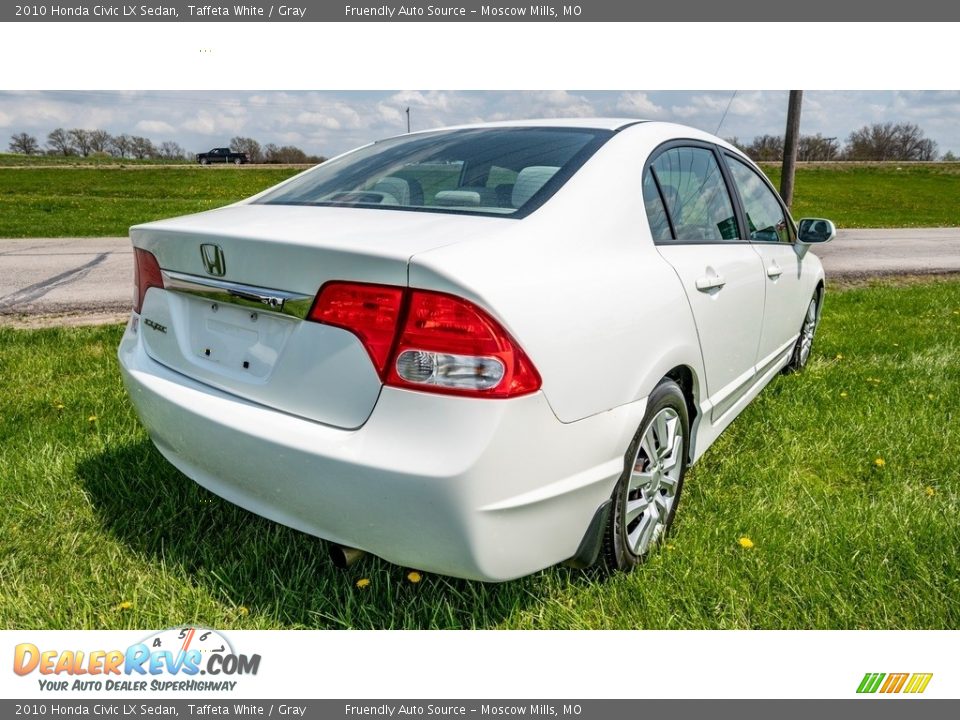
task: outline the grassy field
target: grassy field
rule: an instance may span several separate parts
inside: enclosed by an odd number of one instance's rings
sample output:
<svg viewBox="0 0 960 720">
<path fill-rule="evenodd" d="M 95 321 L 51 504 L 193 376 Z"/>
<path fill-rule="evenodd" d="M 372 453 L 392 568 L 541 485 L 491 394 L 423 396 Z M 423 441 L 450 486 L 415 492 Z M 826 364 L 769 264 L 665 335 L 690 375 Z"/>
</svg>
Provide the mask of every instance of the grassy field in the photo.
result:
<svg viewBox="0 0 960 720">
<path fill-rule="evenodd" d="M 129 225 L 215 208 L 252 195 L 298 172 L 290 168 L 253 168 L 185 166 L 181 167 L 93 168 L 56 168 L 0 169 L 0 237 L 126 236 Z"/>
<path fill-rule="evenodd" d="M 903 164 L 893 163 L 838 163 L 834 164 L 816 164 L 800 167 L 797 172 L 795 198 L 792 213 L 794 217 L 829 217 L 841 228 L 948 227 L 960 226 L 960 163 Z M 763 168 L 775 185 L 779 187 L 780 169 L 779 165 Z"/>
<path fill-rule="evenodd" d="M 153 159 L 119 158 L 107 155 L 91 155 L 86 157 L 75 155 L 68 156 L 58 155 L 26 155 L 15 153 L 0 153 L 0 168 L 7 167 L 71 167 L 128 166 L 136 167 L 141 166 L 190 164 L 194 161 L 183 159 Z"/>
<path fill-rule="evenodd" d="M 294 174 L 303 168 L 229 167 L 202 168 L 198 166 L 160 167 L 137 165 L 126 167 L 72 167 L 0 168 L 0 237 L 124 236 L 132 224 L 213 208 L 245 198 Z M 937 163 L 904 165 L 888 164 L 855 165 L 842 164 L 801 167 L 797 173 L 794 217 L 823 216 L 833 219 L 840 228 L 960 226 L 960 164 Z M 779 183 L 779 167 L 765 168 L 775 183 Z"/>
<path fill-rule="evenodd" d="M 329 564 L 322 542 L 240 510 L 196 486 L 162 460 L 135 419 L 120 382 L 115 355 L 121 327 L 19 331 L 0 328 L 0 485 L 0 628 L 160 628 L 186 622 L 233 628 L 960 628 L 960 475 L 956 464 L 960 453 L 960 280 L 894 286 L 877 284 L 829 294 L 820 335 L 807 373 L 776 378 L 689 474 L 674 533 L 649 563 L 632 574 L 607 577 L 557 567 L 511 583 L 490 586 L 427 575 L 415 585 L 404 570 L 369 557 L 345 572 Z"/>
</svg>

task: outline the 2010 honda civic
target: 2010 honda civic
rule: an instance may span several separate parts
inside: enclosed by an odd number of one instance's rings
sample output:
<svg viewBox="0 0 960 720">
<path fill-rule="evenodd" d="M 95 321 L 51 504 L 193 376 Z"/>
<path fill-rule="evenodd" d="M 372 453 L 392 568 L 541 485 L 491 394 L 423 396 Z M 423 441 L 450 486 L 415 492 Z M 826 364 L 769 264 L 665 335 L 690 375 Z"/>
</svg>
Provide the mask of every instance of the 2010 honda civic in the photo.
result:
<svg viewBox="0 0 960 720">
<path fill-rule="evenodd" d="M 736 148 L 704 132 L 664 122 L 580 119 L 487 124 L 409 134 L 360 147 L 233 206 L 130 228 L 136 263 L 134 309 L 119 350 L 123 377 L 136 410 L 160 452 L 183 473 L 221 497 L 268 518 L 328 540 L 343 559 L 363 550 L 405 566 L 473 579 L 505 581 L 563 561 L 582 567 L 602 559 L 612 569 L 630 569 L 648 554 L 671 526 L 687 469 L 780 370 L 799 370 L 807 363 L 824 298 L 824 271 L 808 245 L 833 239 L 833 223 L 816 218 L 795 222 L 761 171 Z"/>
</svg>

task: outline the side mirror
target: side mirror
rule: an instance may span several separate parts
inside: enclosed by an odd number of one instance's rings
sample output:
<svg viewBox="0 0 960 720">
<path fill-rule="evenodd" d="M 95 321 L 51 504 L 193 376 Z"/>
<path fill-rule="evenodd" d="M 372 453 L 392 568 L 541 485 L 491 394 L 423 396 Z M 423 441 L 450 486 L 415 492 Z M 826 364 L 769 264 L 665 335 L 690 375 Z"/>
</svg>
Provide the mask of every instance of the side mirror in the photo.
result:
<svg viewBox="0 0 960 720">
<path fill-rule="evenodd" d="M 836 228 L 833 222 L 827 219 L 815 218 L 802 218 L 798 224 L 798 242 L 805 244 L 827 243 L 836 237 Z"/>
</svg>

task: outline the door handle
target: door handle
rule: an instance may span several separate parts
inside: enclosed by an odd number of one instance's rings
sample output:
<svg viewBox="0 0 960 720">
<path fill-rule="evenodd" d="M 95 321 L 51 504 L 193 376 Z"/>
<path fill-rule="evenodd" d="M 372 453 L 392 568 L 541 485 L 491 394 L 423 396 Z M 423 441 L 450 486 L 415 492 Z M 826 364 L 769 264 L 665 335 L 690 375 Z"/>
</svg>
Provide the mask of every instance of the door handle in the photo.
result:
<svg viewBox="0 0 960 720">
<path fill-rule="evenodd" d="M 723 276 L 716 274 L 711 274 L 697 279 L 695 283 L 697 290 L 704 292 L 706 292 L 712 289 L 721 289 L 726 283 L 725 279 Z"/>
<path fill-rule="evenodd" d="M 767 268 L 766 272 L 768 277 L 772 279 L 777 279 L 782 275 L 783 271 L 778 264 L 774 263 Z"/>
</svg>

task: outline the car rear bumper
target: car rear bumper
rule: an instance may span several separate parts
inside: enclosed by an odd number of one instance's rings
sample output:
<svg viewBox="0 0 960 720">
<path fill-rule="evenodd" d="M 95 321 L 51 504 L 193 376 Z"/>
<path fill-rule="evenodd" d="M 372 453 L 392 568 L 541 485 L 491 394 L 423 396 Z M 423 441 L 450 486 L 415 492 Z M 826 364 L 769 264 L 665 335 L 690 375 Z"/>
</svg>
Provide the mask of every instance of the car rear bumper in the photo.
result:
<svg viewBox="0 0 960 720">
<path fill-rule="evenodd" d="M 623 454 L 641 420 L 646 402 L 634 402 L 574 423 L 560 424 L 541 393 L 504 401 L 471 399 L 384 388 L 369 421 L 356 430 L 338 429 L 256 405 L 187 378 L 150 359 L 137 332 L 128 328 L 118 351 L 123 379 L 138 414 L 160 452 L 184 474 L 218 495 L 257 514 L 324 539 L 367 551 L 399 565 L 471 579 L 502 581 L 522 576 L 573 557 L 597 507 L 606 500 L 623 468 Z"/>
</svg>

